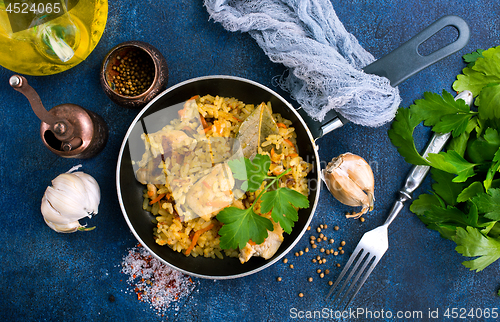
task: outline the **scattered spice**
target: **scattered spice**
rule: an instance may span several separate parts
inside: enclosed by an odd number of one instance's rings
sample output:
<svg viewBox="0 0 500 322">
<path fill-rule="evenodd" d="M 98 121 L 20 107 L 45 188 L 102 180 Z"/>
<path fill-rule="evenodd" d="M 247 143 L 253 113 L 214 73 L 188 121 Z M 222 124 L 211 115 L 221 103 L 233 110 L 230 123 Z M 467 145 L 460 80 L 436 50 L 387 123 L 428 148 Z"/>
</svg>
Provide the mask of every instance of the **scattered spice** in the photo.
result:
<svg viewBox="0 0 500 322">
<path fill-rule="evenodd" d="M 334 243 L 334 239 L 333 238 L 329 240 L 329 243 L 332 244 Z"/>
<path fill-rule="evenodd" d="M 334 226 L 334 230 L 337 231 L 340 229 L 339 226 Z"/>
<path fill-rule="evenodd" d="M 189 295 L 194 289 L 196 285 L 191 278 L 178 271 L 172 269 L 155 258 L 142 246 L 140 245 L 129 249 L 128 255 L 124 257 L 121 272 L 129 276 L 127 282 L 136 294 L 139 300 L 149 303 L 151 307 L 160 313 L 164 313 L 172 304 Z M 110 296 L 109 300 L 114 302 L 114 297 Z"/>
<path fill-rule="evenodd" d="M 283 264 L 284 262 L 286 264 L 288 261 L 287 257 L 286 259 L 285 257 L 283 260 Z"/>
<path fill-rule="evenodd" d="M 364 217 L 360 217 L 360 219 L 359 219 L 362 223 L 363 221 L 364 223 L 365 219 Z"/>
<path fill-rule="evenodd" d="M 294 268 L 293 264 L 290 264 L 289 266 L 292 270 Z"/>
<path fill-rule="evenodd" d="M 303 293 L 299 293 L 298 295 L 299 297 L 303 297 L 305 295 Z"/>
<path fill-rule="evenodd" d="M 333 281 L 329 281 L 328 283 L 331 287 L 333 285 Z"/>
<path fill-rule="evenodd" d="M 282 281 L 282 278 L 281 277 L 277 277 L 277 281 L 280 282 Z"/>
<path fill-rule="evenodd" d="M 312 282 L 313 280 L 312 276 L 311 278 L 310 276 L 308 279 L 308 282 Z"/>
<path fill-rule="evenodd" d="M 345 241 L 341 241 L 341 246 L 345 246 L 346 242 Z"/>
</svg>

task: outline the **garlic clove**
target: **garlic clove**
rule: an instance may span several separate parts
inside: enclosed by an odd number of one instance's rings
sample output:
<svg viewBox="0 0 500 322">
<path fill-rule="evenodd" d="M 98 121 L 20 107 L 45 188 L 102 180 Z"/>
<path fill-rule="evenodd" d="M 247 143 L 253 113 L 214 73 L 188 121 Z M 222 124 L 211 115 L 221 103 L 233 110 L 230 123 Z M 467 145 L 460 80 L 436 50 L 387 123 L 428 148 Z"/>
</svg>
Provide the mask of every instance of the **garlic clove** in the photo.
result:
<svg viewBox="0 0 500 322">
<path fill-rule="evenodd" d="M 71 233 L 75 232 L 81 228 L 82 227 L 78 221 L 76 221 L 66 224 L 57 224 L 49 221 L 45 219 L 45 223 L 51 228 L 55 231 L 61 233 Z"/>
<path fill-rule="evenodd" d="M 98 184 L 96 180 L 91 176 L 85 173 L 81 172 L 74 172 L 73 174 L 82 180 L 84 184 L 87 194 L 87 198 L 89 202 L 86 208 L 87 213 L 96 214 L 98 213 L 98 208 L 100 201 L 100 189 Z"/>
<path fill-rule="evenodd" d="M 85 217 L 89 214 L 85 210 L 83 204 L 85 205 L 85 201 L 82 202 L 82 198 L 78 194 L 71 190 L 57 190 L 49 186 L 46 190 L 45 194 L 51 205 L 60 212 L 66 217 L 73 220 L 77 220 L 81 218 Z"/>
<path fill-rule="evenodd" d="M 60 212 L 55 209 L 50 203 L 46 197 L 45 195 L 42 199 L 41 207 L 41 211 L 43 215 L 45 220 L 56 223 L 61 224 L 66 224 L 70 222 L 70 221 L 67 217 L 63 217 Z"/>
<path fill-rule="evenodd" d="M 56 177 L 52 182 L 52 186 L 47 187 L 41 203 L 41 212 L 47 225 L 55 231 L 67 233 L 79 230 L 91 230 L 94 228 L 87 228 L 81 225 L 77 220 L 87 217 L 91 217 L 92 214 L 97 214 L 100 200 L 100 190 L 97 181 L 91 176 L 82 172 L 70 173 L 81 166 L 71 168 L 71 170 Z"/>
<path fill-rule="evenodd" d="M 347 215 L 348 218 L 352 217 L 357 218 L 369 211 L 373 210 L 374 198 L 374 177 L 370 165 L 362 158 L 351 153 L 345 153 L 333 159 L 322 172 L 324 181 L 328 189 L 337 200 L 344 204 L 351 206 L 361 206 L 362 208 L 360 212 Z"/>
</svg>

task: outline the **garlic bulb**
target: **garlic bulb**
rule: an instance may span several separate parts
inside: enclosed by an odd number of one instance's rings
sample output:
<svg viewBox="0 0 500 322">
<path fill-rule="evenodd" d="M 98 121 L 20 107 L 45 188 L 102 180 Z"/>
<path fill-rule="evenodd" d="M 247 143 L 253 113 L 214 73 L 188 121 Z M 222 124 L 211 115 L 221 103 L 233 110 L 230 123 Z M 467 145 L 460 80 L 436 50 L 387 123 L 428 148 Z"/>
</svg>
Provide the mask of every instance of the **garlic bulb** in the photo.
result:
<svg viewBox="0 0 500 322">
<path fill-rule="evenodd" d="M 80 171 L 73 172 L 82 166 L 79 165 L 56 177 L 52 182 L 52 186 L 47 187 L 41 203 L 41 212 L 47 225 L 54 230 L 58 232 L 69 233 L 79 230 L 90 230 L 94 228 L 85 228 L 80 224 L 78 220 L 98 213 L 98 208 L 100 201 L 100 192 L 99 185 L 93 177 Z"/>
<path fill-rule="evenodd" d="M 372 170 L 369 164 L 362 158 L 351 153 L 345 153 L 333 159 L 322 172 L 324 181 L 328 189 L 337 200 L 346 205 L 353 206 L 362 206 L 361 212 L 349 214 L 345 217 L 352 218 L 358 218 L 367 212 L 373 210 L 374 196 L 374 178 Z"/>
</svg>

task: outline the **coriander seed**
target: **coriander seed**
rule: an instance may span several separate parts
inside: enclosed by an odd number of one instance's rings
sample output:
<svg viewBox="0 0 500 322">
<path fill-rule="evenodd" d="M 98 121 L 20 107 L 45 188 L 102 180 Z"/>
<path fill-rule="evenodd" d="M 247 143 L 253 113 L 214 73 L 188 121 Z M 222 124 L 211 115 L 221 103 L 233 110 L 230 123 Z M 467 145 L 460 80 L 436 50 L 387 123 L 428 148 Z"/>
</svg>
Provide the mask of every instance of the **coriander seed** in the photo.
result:
<svg viewBox="0 0 500 322">
<path fill-rule="evenodd" d="M 337 231 L 339 230 L 339 226 L 334 226 L 334 230 Z"/>
<path fill-rule="evenodd" d="M 308 279 L 308 282 L 312 282 L 313 280 L 312 276 L 311 278 L 310 276 Z"/>
<path fill-rule="evenodd" d="M 344 241 L 343 240 L 340 244 L 342 245 L 340 246 L 345 246 L 346 242 Z"/>
<path fill-rule="evenodd" d="M 281 277 L 277 277 L 277 281 L 279 282 L 283 280 L 282 279 Z"/>
</svg>

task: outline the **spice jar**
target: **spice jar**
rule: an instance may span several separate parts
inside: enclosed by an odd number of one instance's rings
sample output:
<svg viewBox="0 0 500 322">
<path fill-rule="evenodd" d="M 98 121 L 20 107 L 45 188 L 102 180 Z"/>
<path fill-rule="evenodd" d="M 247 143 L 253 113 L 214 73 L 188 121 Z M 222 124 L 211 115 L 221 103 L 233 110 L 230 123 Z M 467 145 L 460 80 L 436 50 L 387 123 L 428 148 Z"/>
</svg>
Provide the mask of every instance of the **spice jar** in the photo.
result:
<svg viewBox="0 0 500 322">
<path fill-rule="evenodd" d="M 159 51 L 151 45 L 140 41 L 128 41 L 115 46 L 106 56 L 102 65 L 100 77 L 101 86 L 108 97 L 118 105 L 129 108 L 142 108 L 157 95 L 165 89 L 168 81 L 168 67 L 165 59 Z"/>
</svg>

